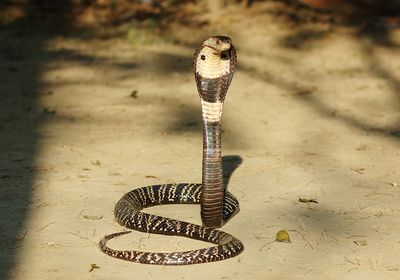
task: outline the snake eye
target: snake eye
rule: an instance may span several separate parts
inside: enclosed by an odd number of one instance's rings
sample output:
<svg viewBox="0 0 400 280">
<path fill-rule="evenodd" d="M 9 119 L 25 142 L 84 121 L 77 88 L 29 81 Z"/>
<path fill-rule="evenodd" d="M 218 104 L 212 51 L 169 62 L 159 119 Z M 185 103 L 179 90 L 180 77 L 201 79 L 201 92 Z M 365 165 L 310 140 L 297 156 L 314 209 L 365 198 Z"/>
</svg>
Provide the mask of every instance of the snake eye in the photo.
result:
<svg viewBox="0 0 400 280">
<path fill-rule="evenodd" d="M 200 56 L 201 60 L 205 60 L 206 59 L 205 55 L 202 55 Z"/>
<path fill-rule="evenodd" d="M 229 51 L 223 51 L 225 52 L 221 52 L 220 57 L 222 60 L 226 60 L 230 59 L 230 55 Z"/>
</svg>

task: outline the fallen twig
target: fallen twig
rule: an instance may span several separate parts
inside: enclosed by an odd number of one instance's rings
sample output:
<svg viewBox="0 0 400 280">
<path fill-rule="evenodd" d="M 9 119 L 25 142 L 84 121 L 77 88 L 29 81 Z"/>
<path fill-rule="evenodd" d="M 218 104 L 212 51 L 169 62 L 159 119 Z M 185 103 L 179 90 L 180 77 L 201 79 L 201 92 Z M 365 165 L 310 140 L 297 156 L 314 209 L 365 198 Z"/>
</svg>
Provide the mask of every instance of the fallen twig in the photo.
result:
<svg viewBox="0 0 400 280">
<path fill-rule="evenodd" d="M 39 229 L 35 231 L 38 232 L 53 224 L 56 222 L 54 221 L 50 223 L 45 225 L 46 226 L 44 226 Z"/>
</svg>

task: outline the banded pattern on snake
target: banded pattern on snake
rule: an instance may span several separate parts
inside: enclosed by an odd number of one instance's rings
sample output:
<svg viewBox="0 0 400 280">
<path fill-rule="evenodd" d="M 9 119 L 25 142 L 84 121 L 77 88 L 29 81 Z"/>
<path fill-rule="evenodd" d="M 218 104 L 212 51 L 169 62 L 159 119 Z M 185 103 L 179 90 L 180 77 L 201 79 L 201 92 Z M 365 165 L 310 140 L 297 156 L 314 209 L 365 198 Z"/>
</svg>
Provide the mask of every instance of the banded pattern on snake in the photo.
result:
<svg viewBox="0 0 400 280">
<path fill-rule="evenodd" d="M 149 186 L 136 189 L 124 195 L 116 204 L 114 212 L 116 221 L 127 228 L 139 231 L 158 234 L 182 236 L 212 243 L 216 246 L 195 250 L 168 253 L 146 252 L 131 250 L 114 250 L 106 245 L 108 240 L 132 232 L 127 231 L 106 235 L 100 242 L 100 250 L 113 257 L 134 262 L 149 264 L 170 265 L 181 265 L 201 263 L 223 260 L 236 256 L 242 252 L 244 247 L 241 241 L 229 234 L 214 228 L 220 227 L 239 211 L 239 205 L 237 199 L 231 194 L 224 190 L 223 179 L 221 149 L 221 122 L 223 103 L 235 70 L 236 62 L 236 53 L 229 37 L 221 36 L 211 36 L 194 53 L 193 66 L 198 91 L 201 99 L 203 119 L 203 149 L 202 184 L 170 184 Z M 165 204 L 200 204 L 203 226 L 193 224 L 168 218 L 141 212 L 143 208 Z"/>
</svg>

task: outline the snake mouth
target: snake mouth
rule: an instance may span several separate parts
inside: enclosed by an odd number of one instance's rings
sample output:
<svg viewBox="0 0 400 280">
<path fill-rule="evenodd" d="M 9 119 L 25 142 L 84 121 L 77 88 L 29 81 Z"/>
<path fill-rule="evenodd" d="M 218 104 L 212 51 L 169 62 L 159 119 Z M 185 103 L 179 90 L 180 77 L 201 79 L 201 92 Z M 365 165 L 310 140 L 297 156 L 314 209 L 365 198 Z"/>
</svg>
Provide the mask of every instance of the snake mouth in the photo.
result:
<svg viewBox="0 0 400 280">
<path fill-rule="evenodd" d="M 208 45 L 204 45 L 204 47 L 207 47 L 213 50 L 212 53 L 213 55 L 220 56 L 221 59 L 224 60 L 229 60 L 231 56 L 231 51 L 232 47 L 230 47 L 227 49 L 223 50 L 219 50 L 216 48 L 212 46 Z"/>
<path fill-rule="evenodd" d="M 219 53 L 219 49 L 218 51 L 215 47 L 208 45 L 204 45 L 204 47 L 207 47 L 213 50 L 215 53 L 212 54 L 218 54 Z"/>
</svg>

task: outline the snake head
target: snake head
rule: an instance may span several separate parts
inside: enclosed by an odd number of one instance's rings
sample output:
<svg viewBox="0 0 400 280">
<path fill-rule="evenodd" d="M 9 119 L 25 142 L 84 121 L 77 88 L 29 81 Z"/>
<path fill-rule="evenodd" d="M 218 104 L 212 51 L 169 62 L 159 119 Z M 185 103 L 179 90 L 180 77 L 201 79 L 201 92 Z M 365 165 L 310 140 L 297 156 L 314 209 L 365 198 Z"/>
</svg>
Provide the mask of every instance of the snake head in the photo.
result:
<svg viewBox="0 0 400 280">
<path fill-rule="evenodd" d="M 221 55 L 221 58 L 227 60 L 225 59 L 229 59 L 229 57 L 223 56 L 223 54 L 231 49 L 232 45 L 231 40 L 229 37 L 223 36 L 212 36 L 205 40 L 202 46 L 207 47 L 212 49 L 214 54 L 217 55 Z"/>
<path fill-rule="evenodd" d="M 225 36 L 211 36 L 204 41 L 195 52 L 193 60 L 193 68 L 198 79 L 201 77 L 204 78 L 210 78 L 214 79 L 224 77 L 222 76 L 228 75 L 229 77 L 227 85 L 228 86 L 235 70 L 236 62 L 236 54 L 235 49 L 230 38 Z"/>
</svg>

